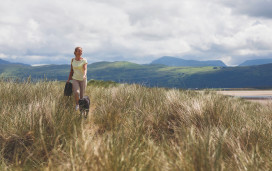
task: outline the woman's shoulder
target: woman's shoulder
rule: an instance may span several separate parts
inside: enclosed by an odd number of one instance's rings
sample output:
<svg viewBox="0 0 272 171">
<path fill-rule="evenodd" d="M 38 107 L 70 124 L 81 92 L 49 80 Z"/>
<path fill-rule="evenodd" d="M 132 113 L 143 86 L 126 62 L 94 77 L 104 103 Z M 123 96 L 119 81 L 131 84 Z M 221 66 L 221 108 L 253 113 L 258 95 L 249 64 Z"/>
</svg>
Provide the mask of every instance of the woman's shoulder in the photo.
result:
<svg viewBox="0 0 272 171">
<path fill-rule="evenodd" d="M 84 63 L 87 63 L 87 59 L 86 58 L 82 58 L 82 61 L 84 61 Z"/>
</svg>

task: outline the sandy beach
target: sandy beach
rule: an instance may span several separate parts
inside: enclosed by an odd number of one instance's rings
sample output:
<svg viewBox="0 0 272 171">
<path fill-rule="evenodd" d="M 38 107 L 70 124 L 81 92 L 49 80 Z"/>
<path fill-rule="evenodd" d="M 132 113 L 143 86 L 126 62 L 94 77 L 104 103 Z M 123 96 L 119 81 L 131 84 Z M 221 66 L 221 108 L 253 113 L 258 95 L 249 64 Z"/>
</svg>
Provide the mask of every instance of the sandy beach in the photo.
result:
<svg viewBox="0 0 272 171">
<path fill-rule="evenodd" d="M 271 100 L 272 94 L 272 90 L 249 90 L 245 91 L 216 91 L 221 94 L 230 96 L 239 97 L 246 99 L 253 102 L 257 102 L 263 104 L 272 104 L 272 98 Z"/>
<path fill-rule="evenodd" d="M 265 91 L 257 90 L 254 90 L 250 91 L 217 91 L 217 92 L 225 95 L 236 96 L 272 96 L 272 90 L 263 90 Z"/>
</svg>

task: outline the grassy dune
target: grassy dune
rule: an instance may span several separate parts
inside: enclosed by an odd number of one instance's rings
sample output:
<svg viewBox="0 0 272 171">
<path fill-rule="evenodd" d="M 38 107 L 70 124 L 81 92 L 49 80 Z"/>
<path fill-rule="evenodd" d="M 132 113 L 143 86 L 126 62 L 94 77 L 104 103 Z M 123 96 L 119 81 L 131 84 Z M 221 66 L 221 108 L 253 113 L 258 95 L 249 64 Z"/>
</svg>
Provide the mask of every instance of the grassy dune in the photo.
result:
<svg viewBox="0 0 272 171">
<path fill-rule="evenodd" d="M 74 99 L 63 96 L 64 83 L 58 82 L 17 83 L 0 81 L 0 170 L 82 170 L 272 170 L 272 113 L 271 106 L 265 106 L 224 96 L 211 91 L 200 93 L 192 91 L 182 91 L 174 89 L 148 88 L 138 85 L 126 85 L 120 84 L 112 86 L 98 86 L 88 85 L 86 93 L 91 99 L 91 112 L 86 120 L 79 117 L 79 114 L 74 111 Z"/>
</svg>

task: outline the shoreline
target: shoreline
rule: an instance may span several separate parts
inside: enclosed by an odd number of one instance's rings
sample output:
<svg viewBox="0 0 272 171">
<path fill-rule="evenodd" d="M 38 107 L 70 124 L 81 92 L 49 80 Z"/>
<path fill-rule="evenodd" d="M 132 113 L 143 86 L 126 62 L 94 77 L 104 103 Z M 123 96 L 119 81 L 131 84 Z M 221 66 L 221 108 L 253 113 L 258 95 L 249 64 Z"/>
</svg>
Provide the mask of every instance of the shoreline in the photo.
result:
<svg viewBox="0 0 272 171">
<path fill-rule="evenodd" d="M 216 91 L 217 93 L 233 97 L 241 98 L 252 102 L 257 102 L 261 104 L 272 104 L 272 90 L 252 90 L 248 91 L 248 90 L 245 91 L 241 90 L 233 91 L 229 91 L 225 90 L 227 91 Z"/>
</svg>

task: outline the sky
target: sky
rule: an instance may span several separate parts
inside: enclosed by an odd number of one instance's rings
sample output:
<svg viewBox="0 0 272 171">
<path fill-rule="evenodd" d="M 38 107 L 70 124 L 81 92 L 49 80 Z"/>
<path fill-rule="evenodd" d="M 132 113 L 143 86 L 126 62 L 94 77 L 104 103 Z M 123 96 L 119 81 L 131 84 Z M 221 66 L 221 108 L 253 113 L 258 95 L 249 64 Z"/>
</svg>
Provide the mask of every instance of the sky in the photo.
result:
<svg viewBox="0 0 272 171">
<path fill-rule="evenodd" d="M 272 0 L 151 0 L 46 0 L 0 0 L 0 59 L 29 64 L 69 64 L 72 58 L 75 47 L 79 46 L 83 48 L 83 56 L 90 63 L 102 61 L 128 61 L 141 64 L 145 64 L 163 56 L 171 56 L 184 59 L 203 60 L 221 60 L 226 64 L 232 66 L 238 65 L 246 60 L 272 58 Z"/>
</svg>

